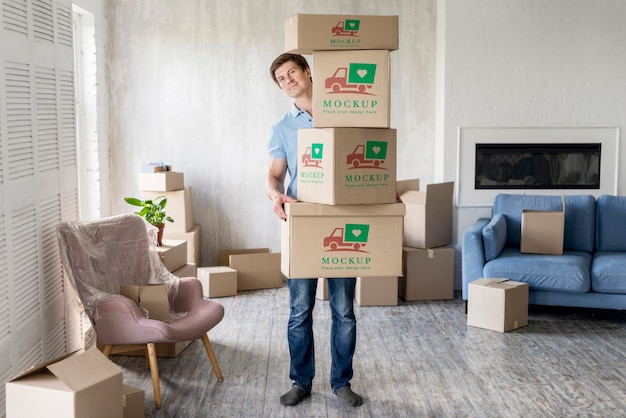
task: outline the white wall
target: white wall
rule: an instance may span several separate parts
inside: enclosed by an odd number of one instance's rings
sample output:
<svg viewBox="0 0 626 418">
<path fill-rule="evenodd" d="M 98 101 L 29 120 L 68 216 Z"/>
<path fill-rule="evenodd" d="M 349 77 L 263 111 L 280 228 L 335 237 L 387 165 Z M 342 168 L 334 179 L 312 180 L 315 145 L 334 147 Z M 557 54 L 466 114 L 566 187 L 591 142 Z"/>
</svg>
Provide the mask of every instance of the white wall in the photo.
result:
<svg viewBox="0 0 626 418">
<path fill-rule="evenodd" d="M 271 127 L 289 108 L 290 102 L 271 80 L 268 71 L 271 61 L 284 50 L 284 20 L 296 13 L 383 14 L 400 15 L 400 50 L 392 52 L 392 127 L 398 130 L 398 178 L 418 177 L 432 182 L 434 174 L 434 68 L 435 38 L 434 0 L 372 2 L 324 0 L 309 2 L 286 0 L 274 1 L 224 0 L 161 0 L 127 1 L 107 1 L 108 43 L 108 70 L 110 87 L 111 187 L 111 213 L 131 212 L 133 208 L 123 202 L 123 197 L 138 195 L 136 174 L 144 162 L 162 159 L 184 173 L 186 185 L 193 187 L 193 220 L 201 227 L 201 257 L 203 265 L 213 265 L 218 249 L 265 247 L 280 251 L 279 221 L 264 193 L 267 164 L 266 143 Z"/>
<path fill-rule="evenodd" d="M 437 131 L 443 145 L 442 177 L 455 179 L 457 164 L 457 127 L 573 127 L 622 126 L 626 124 L 626 82 L 623 74 L 626 63 L 626 26 L 622 23 L 626 12 L 626 3 L 621 1 L 565 0 L 439 0 L 439 28 L 445 28 L 445 37 L 439 37 L 438 51 L 445 50 L 445 60 L 440 61 L 438 76 L 445 77 L 438 85 L 438 98 Z M 456 240 L 459 251 L 461 234 L 480 216 L 489 216 L 491 208 L 474 209 L 460 208 L 456 214 Z M 618 178 L 625 179 L 626 169 L 623 162 L 626 155 L 626 146 L 620 146 Z M 457 254 L 457 287 L 460 287 L 460 250 Z M 618 194 L 626 194 L 626 184 L 618 182 Z M 620 141 L 625 137 L 622 130 Z"/>
</svg>

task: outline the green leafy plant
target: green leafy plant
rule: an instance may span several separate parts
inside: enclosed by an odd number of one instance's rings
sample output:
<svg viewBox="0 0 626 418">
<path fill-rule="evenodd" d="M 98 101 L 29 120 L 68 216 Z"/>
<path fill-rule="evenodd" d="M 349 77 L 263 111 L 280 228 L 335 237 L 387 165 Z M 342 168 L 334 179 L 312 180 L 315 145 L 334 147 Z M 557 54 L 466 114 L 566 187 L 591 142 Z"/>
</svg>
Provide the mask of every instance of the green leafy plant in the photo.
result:
<svg viewBox="0 0 626 418">
<path fill-rule="evenodd" d="M 156 226 L 159 226 L 165 222 L 163 221 L 174 222 L 174 221 L 170 216 L 166 215 L 165 208 L 167 204 L 167 198 L 164 196 L 160 196 L 153 199 L 142 200 L 131 197 L 124 198 L 125 201 L 131 205 L 141 207 L 141 210 L 134 212 L 141 216 L 149 223 Z"/>
</svg>

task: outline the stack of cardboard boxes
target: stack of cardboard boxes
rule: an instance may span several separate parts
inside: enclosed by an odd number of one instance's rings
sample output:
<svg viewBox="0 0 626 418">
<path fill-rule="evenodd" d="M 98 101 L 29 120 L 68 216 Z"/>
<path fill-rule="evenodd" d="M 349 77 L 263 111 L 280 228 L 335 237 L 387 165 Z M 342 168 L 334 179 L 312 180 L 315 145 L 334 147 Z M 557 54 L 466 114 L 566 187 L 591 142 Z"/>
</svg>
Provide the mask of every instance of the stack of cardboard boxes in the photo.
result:
<svg viewBox="0 0 626 418">
<path fill-rule="evenodd" d="M 289 278 L 323 277 L 330 279 L 340 277 L 357 277 L 356 299 L 359 304 L 367 304 L 368 296 L 381 296 L 380 289 L 391 290 L 393 303 L 397 305 L 397 282 L 402 270 L 403 217 L 406 207 L 396 201 L 396 129 L 390 129 L 390 51 L 398 49 L 398 16 L 383 16 L 301 15 L 291 16 L 285 23 L 285 51 L 313 56 L 313 129 L 300 130 L 298 134 L 298 203 L 284 205 L 288 218 L 282 227 L 281 248 L 282 255 L 281 270 Z M 371 304 L 388 304 L 379 298 Z"/>
</svg>

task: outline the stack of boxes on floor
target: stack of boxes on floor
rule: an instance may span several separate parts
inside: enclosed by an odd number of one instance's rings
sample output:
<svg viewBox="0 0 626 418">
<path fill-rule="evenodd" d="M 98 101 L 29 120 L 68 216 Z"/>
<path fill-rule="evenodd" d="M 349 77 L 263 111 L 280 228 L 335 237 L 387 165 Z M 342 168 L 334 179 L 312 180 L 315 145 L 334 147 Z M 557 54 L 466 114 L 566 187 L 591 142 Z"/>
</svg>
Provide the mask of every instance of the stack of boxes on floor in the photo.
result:
<svg viewBox="0 0 626 418">
<path fill-rule="evenodd" d="M 298 203 L 284 205 L 288 218 L 282 229 L 282 272 L 290 278 L 322 277 L 319 288 L 323 294 L 325 281 L 340 277 L 357 277 L 356 300 L 361 305 L 388 304 L 380 292 L 392 294 L 392 304 L 397 304 L 398 280 L 402 267 L 403 219 L 405 208 L 396 198 L 396 129 L 390 129 L 390 51 L 398 49 L 398 16 L 383 16 L 299 15 L 288 18 L 285 24 L 285 50 L 291 52 L 313 56 L 313 129 L 300 130 L 298 134 Z"/>
</svg>

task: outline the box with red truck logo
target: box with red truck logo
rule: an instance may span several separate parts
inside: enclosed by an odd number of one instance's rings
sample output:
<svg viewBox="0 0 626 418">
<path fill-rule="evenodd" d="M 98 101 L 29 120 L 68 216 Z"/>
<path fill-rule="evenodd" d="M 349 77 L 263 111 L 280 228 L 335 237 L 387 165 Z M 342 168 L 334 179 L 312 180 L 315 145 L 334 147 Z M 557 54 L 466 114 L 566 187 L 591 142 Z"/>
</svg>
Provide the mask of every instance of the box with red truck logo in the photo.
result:
<svg viewBox="0 0 626 418">
<path fill-rule="evenodd" d="M 329 205 L 297 202 L 284 204 L 288 219 L 282 224 L 281 237 L 281 272 L 289 278 L 312 278 L 323 277 L 327 278 L 348 277 L 379 277 L 400 276 L 402 272 L 403 220 L 405 206 L 401 203 L 361 205 Z"/>
<path fill-rule="evenodd" d="M 315 128 L 298 130 L 298 192 L 297 199 L 301 202 L 340 205 L 396 203 L 396 129 L 356 128 Z"/>
</svg>

